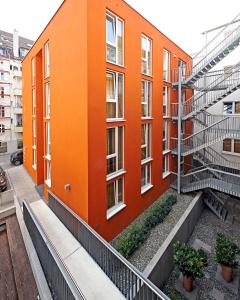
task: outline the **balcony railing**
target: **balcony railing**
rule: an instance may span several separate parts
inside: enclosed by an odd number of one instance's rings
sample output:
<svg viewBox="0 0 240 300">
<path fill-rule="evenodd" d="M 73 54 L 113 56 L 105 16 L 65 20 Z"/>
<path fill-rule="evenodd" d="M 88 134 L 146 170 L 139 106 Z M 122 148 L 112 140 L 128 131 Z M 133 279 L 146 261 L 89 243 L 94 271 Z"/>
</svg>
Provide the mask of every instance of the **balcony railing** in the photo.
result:
<svg viewBox="0 0 240 300">
<path fill-rule="evenodd" d="M 146 278 L 133 266 L 125 259 L 108 243 L 99 235 L 86 223 L 59 199 L 49 191 L 49 206 L 56 215 L 66 227 L 80 243 L 109 278 L 127 299 L 131 300 L 135 299 L 143 300 L 152 299 L 171 300 Z"/>
<path fill-rule="evenodd" d="M 78 287 L 65 267 L 63 262 L 49 239 L 35 217 L 29 205 L 23 200 L 23 215 L 26 226 L 30 235 L 39 259 L 53 297 L 53 299 L 66 300 L 85 299 Z"/>
</svg>

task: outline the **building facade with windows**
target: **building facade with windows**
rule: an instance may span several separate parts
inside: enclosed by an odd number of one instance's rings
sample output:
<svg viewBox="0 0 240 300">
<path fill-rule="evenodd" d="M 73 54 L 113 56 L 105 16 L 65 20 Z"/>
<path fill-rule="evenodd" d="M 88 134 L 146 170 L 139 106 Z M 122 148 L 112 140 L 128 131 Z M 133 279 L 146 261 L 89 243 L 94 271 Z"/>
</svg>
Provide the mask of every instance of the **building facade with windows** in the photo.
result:
<svg viewBox="0 0 240 300">
<path fill-rule="evenodd" d="M 176 169 L 176 158 L 172 157 L 170 149 L 170 135 L 175 136 L 177 128 L 171 117 L 171 104 L 178 101 L 177 92 L 172 87 L 172 79 L 171 70 L 178 67 L 179 61 L 189 62 L 192 58 L 122 0 L 104 0 L 100 1 L 86 0 L 65 0 L 36 42 L 23 63 L 24 85 L 23 93 L 24 133 L 24 165 L 38 186 L 43 184 L 45 197 L 49 189 L 108 240 L 112 239 L 169 188 L 171 181 L 171 171 Z M 66 40 L 74 40 L 74 46 L 67 46 L 62 43 Z"/>
<path fill-rule="evenodd" d="M 26 55 L 33 43 L 33 41 L 18 36 L 16 29 L 13 34 L 0 30 L 0 153 L 9 153 L 22 148 L 22 134 L 23 130 L 22 121 L 22 70 L 21 61 Z"/>
</svg>

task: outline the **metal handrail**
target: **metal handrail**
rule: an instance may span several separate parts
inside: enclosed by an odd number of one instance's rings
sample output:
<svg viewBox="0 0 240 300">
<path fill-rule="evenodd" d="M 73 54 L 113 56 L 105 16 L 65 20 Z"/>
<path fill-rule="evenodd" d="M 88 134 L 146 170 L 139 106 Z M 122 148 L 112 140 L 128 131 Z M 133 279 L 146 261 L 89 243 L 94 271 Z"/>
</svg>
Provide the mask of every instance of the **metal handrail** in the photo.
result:
<svg viewBox="0 0 240 300">
<path fill-rule="evenodd" d="M 123 257 L 108 243 L 85 222 L 55 195 L 49 191 L 48 194 L 49 206 L 56 215 L 68 229 L 106 274 L 109 278 L 127 299 L 153 299 L 170 300 L 169 298 L 141 273 Z"/>
<path fill-rule="evenodd" d="M 79 288 L 77 284 L 69 272 L 54 246 L 51 242 L 43 228 L 35 216 L 29 204 L 24 200 L 23 203 L 23 218 L 37 253 L 40 261 L 50 289 L 54 299 L 58 299 L 62 300 L 69 299 L 86 299 Z"/>
</svg>

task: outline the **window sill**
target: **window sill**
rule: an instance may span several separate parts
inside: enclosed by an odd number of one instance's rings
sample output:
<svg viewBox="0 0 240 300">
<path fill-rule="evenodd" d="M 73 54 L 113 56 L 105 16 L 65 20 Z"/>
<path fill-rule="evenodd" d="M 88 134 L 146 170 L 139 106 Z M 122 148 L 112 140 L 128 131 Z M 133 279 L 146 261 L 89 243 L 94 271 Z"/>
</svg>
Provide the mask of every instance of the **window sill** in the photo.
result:
<svg viewBox="0 0 240 300">
<path fill-rule="evenodd" d="M 107 63 L 112 65 L 115 66 L 125 69 L 128 69 L 123 65 L 121 65 L 110 61 L 106 60 Z"/>
<path fill-rule="evenodd" d="M 124 122 L 127 120 L 125 119 L 119 118 L 121 119 L 107 119 L 106 122 L 109 123 L 120 122 Z"/>
<path fill-rule="evenodd" d="M 36 163 L 35 165 L 32 165 L 32 167 L 35 171 L 37 168 Z"/>
<path fill-rule="evenodd" d="M 50 188 L 51 188 L 51 180 L 49 179 L 47 180 L 45 180 L 45 184 Z"/>
<path fill-rule="evenodd" d="M 51 161 L 51 155 L 47 155 L 43 157 L 49 161 Z"/>
<path fill-rule="evenodd" d="M 239 157 L 240 155 L 240 153 L 230 152 L 226 151 L 222 151 L 223 154 L 228 155 L 235 156 Z"/>
<path fill-rule="evenodd" d="M 150 158 L 147 158 L 141 161 L 141 165 L 143 165 L 153 161 L 153 158 L 149 157 Z"/>
<path fill-rule="evenodd" d="M 32 149 L 36 150 L 36 145 L 35 145 L 31 147 L 33 148 Z"/>
<path fill-rule="evenodd" d="M 107 211 L 107 220 L 111 219 L 111 218 L 122 210 L 126 207 L 126 204 L 122 203 L 120 204 L 119 204 L 115 206 Z"/>
<path fill-rule="evenodd" d="M 153 75 L 152 74 L 148 74 L 140 73 L 144 76 L 146 76 L 152 79 L 153 79 Z"/>
<path fill-rule="evenodd" d="M 171 116 L 169 115 L 167 115 L 162 117 L 165 119 L 171 119 Z"/>
<path fill-rule="evenodd" d="M 126 171 L 125 170 L 121 170 L 119 171 L 118 171 L 114 173 L 107 175 L 107 181 L 109 181 L 126 173 Z"/>
<path fill-rule="evenodd" d="M 141 194 L 143 194 L 150 190 L 153 186 L 152 184 L 149 184 L 141 188 Z"/>
<path fill-rule="evenodd" d="M 167 177 L 172 173 L 168 171 L 168 172 L 163 173 L 163 179 L 167 178 Z"/>
<path fill-rule="evenodd" d="M 141 119 L 145 121 L 146 120 L 153 120 L 153 117 L 141 117 Z"/>
<path fill-rule="evenodd" d="M 163 151 L 163 155 L 169 154 L 171 151 L 172 150 L 168 149 Z"/>
<path fill-rule="evenodd" d="M 171 83 L 171 82 L 172 81 L 168 80 L 163 79 L 164 83 L 172 84 Z"/>
</svg>

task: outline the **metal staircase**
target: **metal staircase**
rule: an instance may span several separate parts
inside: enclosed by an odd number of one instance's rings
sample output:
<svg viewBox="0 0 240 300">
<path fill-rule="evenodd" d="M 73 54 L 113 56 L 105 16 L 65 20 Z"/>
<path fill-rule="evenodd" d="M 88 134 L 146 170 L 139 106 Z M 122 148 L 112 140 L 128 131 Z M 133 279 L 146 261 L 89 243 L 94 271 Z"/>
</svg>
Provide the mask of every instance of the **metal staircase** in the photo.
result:
<svg viewBox="0 0 240 300">
<path fill-rule="evenodd" d="M 173 72 L 174 80 L 173 86 L 178 90 L 178 103 L 172 104 L 172 118 L 178 125 L 178 130 L 177 137 L 171 137 L 171 144 L 172 154 L 178 156 L 177 181 L 177 186 L 178 192 L 190 192 L 203 189 L 207 191 L 208 199 L 206 203 L 218 216 L 224 219 L 228 213 L 223 208 L 224 203 L 220 199 L 211 189 L 239 197 L 240 197 L 240 165 L 230 161 L 211 147 L 215 143 L 221 142 L 225 139 L 240 139 L 240 116 L 224 114 L 225 115 L 212 115 L 207 110 L 226 97 L 240 89 L 240 62 L 233 66 L 221 70 L 208 72 L 237 47 L 240 45 L 240 24 L 236 25 L 239 15 L 234 20 L 226 25 L 198 54 L 194 56 L 192 62 L 186 65 L 181 62 L 178 70 Z M 193 159 L 199 163 L 191 168 L 186 175 L 181 173 L 181 165 L 182 157 L 192 155 Z M 186 121 L 191 121 L 193 125 L 193 134 L 184 134 L 183 129 Z M 183 102 L 182 90 L 191 89 L 195 90 L 191 98 Z"/>
</svg>

